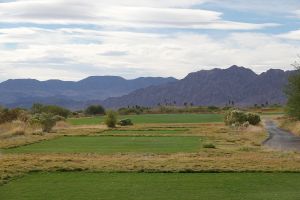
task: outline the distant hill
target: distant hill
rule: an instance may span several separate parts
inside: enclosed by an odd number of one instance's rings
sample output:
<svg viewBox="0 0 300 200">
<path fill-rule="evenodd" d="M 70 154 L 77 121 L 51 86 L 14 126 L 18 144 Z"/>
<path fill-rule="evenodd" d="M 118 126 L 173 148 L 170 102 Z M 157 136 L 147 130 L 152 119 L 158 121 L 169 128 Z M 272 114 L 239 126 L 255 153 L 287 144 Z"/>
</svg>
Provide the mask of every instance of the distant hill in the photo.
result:
<svg viewBox="0 0 300 200">
<path fill-rule="evenodd" d="M 131 80 L 127 80 L 121 77 L 113 76 L 92 76 L 77 82 L 56 80 L 42 81 L 31 79 L 22 79 L 10 80 L 0 83 L 0 104 L 9 107 L 23 107 L 28 108 L 34 103 L 54 104 L 66 107 L 72 109 L 82 108 L 91 102 L 103 100 L 112 97 L 116 97 L 128 94 L 138 89 L 162 84 L 177 81 L 175 78 L 148 77 L 144 77 Z"/>
<path fill-rule="evenodd" d="M 106 107 L 114 108 L 138 105 L 143 106 L 152 106 L 168 104 L 184 105 L 184 103 L 192 103 L 196 105 L 208 106 L 212 105 L 219 106 L 224 106 L 233 101 L 236 105 L 245 106 L 257 104 L 261 105 L 267 102 L 270 104 L 282 104 L 286 103 L 286 98 L 283 91 L 289 76 L 292 72 L 286 72 L 282 70 L 276 70 L 272 69 L 259 75 L 255 73 L 251 70 L 243 67 L 233 66 L 227 69 L 222 69 L 204 70 L 189 74 L 188 76 L 181 80 L 156 86 L 152 86 L 138 90 L 124 96 L 116 98 L 109 98 L 101 103 Z"/>
</svg>

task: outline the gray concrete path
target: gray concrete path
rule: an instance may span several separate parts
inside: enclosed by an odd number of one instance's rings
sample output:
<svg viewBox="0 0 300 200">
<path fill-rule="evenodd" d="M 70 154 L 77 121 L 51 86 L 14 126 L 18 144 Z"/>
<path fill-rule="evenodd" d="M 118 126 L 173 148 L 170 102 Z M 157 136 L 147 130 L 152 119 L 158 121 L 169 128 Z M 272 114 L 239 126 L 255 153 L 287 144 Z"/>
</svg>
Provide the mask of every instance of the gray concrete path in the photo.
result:
<svg viewBox="0 0 300 200">
<path fill-rule="evenodd" d="M 265 126 L 269 134 L 269 137 L 264 143 L 265 146 L 276 149 L 286 151 L 295 151 L 300 152 L 300 137 L 298 136 L 296 136 L 289 132 L 281 129 L 277 127 L 277 125 L 272 121 L 267 121 L 265 124 Z"/>
</svg>

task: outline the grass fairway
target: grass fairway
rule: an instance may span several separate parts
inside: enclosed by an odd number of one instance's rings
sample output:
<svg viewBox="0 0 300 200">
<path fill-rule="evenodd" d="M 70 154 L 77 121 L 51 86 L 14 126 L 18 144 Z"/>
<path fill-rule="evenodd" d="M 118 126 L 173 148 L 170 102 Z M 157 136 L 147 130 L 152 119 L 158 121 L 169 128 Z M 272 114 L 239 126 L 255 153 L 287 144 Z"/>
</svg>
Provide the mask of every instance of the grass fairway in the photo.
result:
<svg viewBox="0 0 300 200">
<path fill-rule="evenodd" d="M 223 120 L 223 115 L 219 114 L 147 114 L 143 115 L 137 115 L 119 116 L 119 119 L 123 119 L 128 118 L 132 120 L 134 124 L 153 123 L 207 123 L 222 122 Z M 90 118 L 76 118 L 68 119 L 68 122 L 72 124 L 73 125 L 94 125 L 98 124 L 103 123 L 104 117 L 94 117 Z"/>
<path fill-rule="evenodd" d="M 167 135 L 171 134 L 169 135 L 175 134 L 173 135 L 180 134 L 187 132 L 190 129 L 167 130 L 158 130 L 150 129 L 148 130 L 112 130 L 104 131 L 103 134 L 106 135 Z"/>
<path fill-rule="evenodd" d="M 73 136 L 71 137 L 61 137 L 57 139 L 45 141 L 25 146 L 4 150 L 4 152 L 11 153 L 101 153 L 105 154 L 118 153 L 166 153 L 189 152 L 197 152 L 201 147 L 202 142 L 201 137 L 178 137 L 174 136 L 170 137 L 147 137 L 139 136 L 135 137 L 131 136 L 98 136 L 94 137 L 82 136 Z"/>
<path fill-rule="evenodd" d="M 257 173 L 221 173 L 217 174 L 213 173 L 196 174 L 182 173 L 169 173 L 165 174 L 159 173 L 150 174 L 140 173 L 98 173 L 76 172 L 63 172 L 59 173 L 37 173 L 26 175 L 25 177 L 12 181 L 7 184 L 0 187 L 0 199 L 11 200 L 56 200 L 60 199 L 67 200 L 93 200 L 97 199 L 106 200 L 198 200 L 202 199 L 209 200 L 297 200 L 300 196 L 300 174 L 278 173 L 271 174 Z"/>
</svg>

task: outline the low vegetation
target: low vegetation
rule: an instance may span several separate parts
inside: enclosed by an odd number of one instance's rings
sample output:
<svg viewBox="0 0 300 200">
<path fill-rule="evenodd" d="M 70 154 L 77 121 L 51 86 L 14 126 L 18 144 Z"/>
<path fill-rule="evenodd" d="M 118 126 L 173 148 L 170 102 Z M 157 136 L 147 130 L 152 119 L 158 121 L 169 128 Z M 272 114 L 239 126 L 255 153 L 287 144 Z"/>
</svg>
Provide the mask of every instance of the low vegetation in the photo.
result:
<svg viewBox="0 0 300 200">
<path fill-rule="evenodd" d="M 123 126 L 132 126 L 133 124 L 132 120 L 130 119 L 123 119 L 119 121 L 118 124 L 118 125 Z"/>
<path fill-rule="evenodd" d="M 26 110 L 21 109 L 17 108 L 16 109 L 0 108 L 0 124 L 2 124 L 12 122 L 16 120 L 18 120 L 26 122 L 28 119 Z"/>
<path fill-rule="evenodd" d="M 47 133 L 51 132 L 51 131 L 58 121 L 64 120 L 65 119 L 60 116 L 54 116 L 53 114 L 47 113 L 40 113 L 42 114 L 37 114 L 33 115 L 31 119 L 30 120 L 30 124 L 34 126 L 34 125 L 39 126 L 41 126 L 43 132 L 47 132 Z"/>
<path fill-rule="evenodd" d="M 106 121 L 104 121 L 106 125 L 110 128 L 115 128 L 117 123 L 117 113 L 114 111 L 109 111 L 106 113 L 105 120 Z"/>
<path fill-rule="evenodd" d="M 40 114 L 45 113 L 50 114 L 54 116 L 60 116 L 66 118 L 71 115 L 71 111 L 69 110 L 58 106 L 52 105 L 34 104 L 31 109 L 31 113 L 34 114 Z"/>
<path fill-rule="evenodd" d="M 261 119 L 259 115 L 254 113 L 246 112 L 238 110 L 231 110 L 227 112 L 226 113 L 224 119 L 225 120 L 225 124 L 231 126 L 248 126 L 249 124 L 252 125 L 258 125 L 261 121 Z"/>
</svg>

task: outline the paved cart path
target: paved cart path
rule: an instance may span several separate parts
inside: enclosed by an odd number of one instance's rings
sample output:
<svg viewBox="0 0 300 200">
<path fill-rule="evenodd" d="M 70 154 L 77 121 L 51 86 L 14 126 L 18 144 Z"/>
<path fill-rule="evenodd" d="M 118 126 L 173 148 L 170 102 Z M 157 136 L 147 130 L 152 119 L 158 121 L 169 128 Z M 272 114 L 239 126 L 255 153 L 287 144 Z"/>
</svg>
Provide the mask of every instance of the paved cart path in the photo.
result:
<svg viewBox="0 0 300 200">
<path fill-rule="evenodd" d="M 272 148 L 285 151 L 296 151 L 300 152 L 300 137 L 293 134 L 289 132 L 279 128 L 277 126 L 273 121 L 267 121 L 265 124 L 265 126 L 269 134 L 269 138 L 264 142 L 264 145 L 269 147 Z"/>
</svg>

